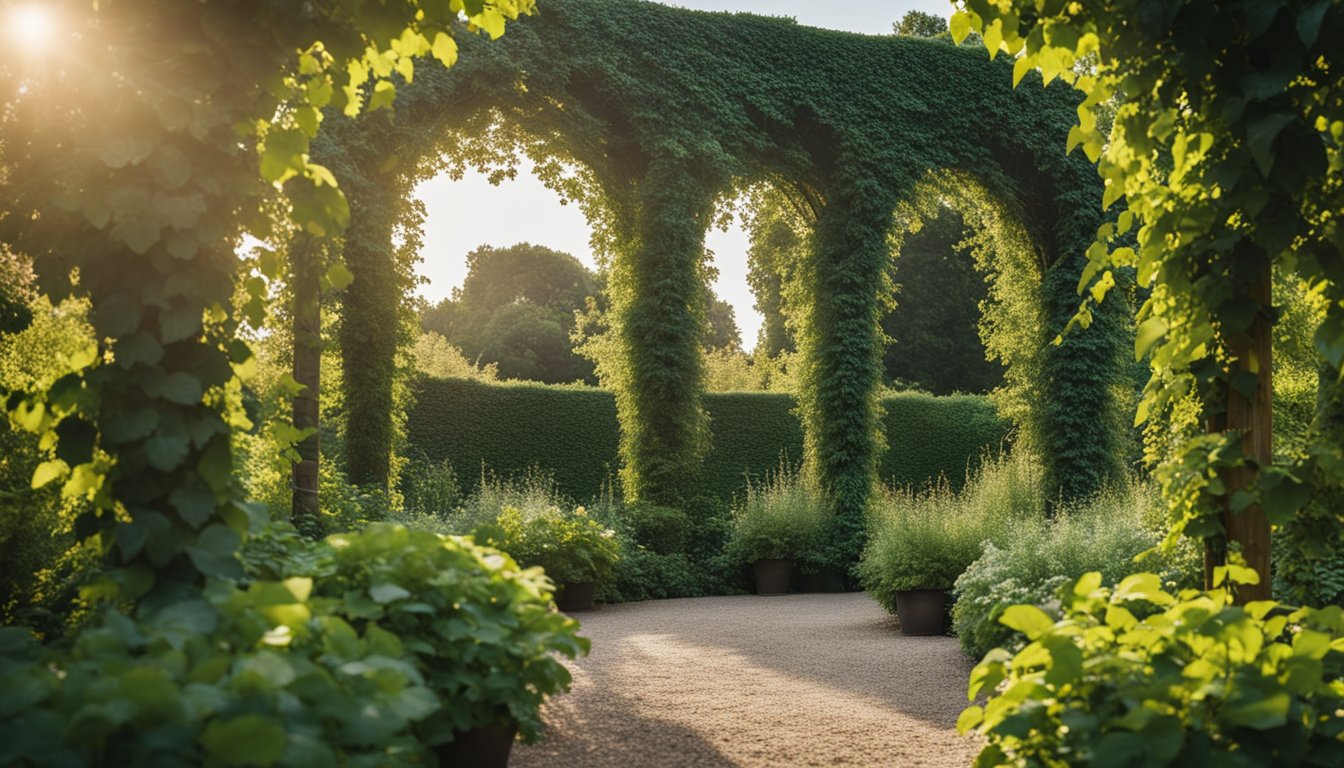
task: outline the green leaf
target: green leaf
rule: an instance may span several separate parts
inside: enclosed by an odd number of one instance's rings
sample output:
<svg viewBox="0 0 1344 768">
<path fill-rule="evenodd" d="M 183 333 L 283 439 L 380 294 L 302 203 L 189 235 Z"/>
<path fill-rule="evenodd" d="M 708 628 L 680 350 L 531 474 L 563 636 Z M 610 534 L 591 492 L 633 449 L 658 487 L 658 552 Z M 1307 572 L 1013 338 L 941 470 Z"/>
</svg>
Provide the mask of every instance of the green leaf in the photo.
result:
<svg viewBox="0 0 1344 768">
<path fill-rule="evenodd" d="M 1253 696 L 1248 695 L 1243 699 L 1227 701 L 1220 713 L 1221 719 L 1233 725 L 1238 725 L 1259 730 L 1266 730 L 1279 727 L 1286 723 L 1292 700 L 1288 692 L 1280 690 L 1271 692 L 1261 692 Z"/>
<path fill-rule="evenodd" d="M 277 763 L 284 754 L 287 738 L 285 729 L 279 724 L 255 714 L 248 714 L 225 720 L 214 720 L 207 725 L 201 737 L 201 742 L 210 758 L 221 765 L 254 768 L 267 768 Z"/>
<path fill-rule="evenodd" d="M 444 32 L 437 32 L 432 48 L 432 55 L 446 67 L 451 67 L 456 63 L 458 56 L 458 45 L 451 35 Z"/>
<path fill-rule="evenodd" d="M 344 290 L 351 285 L 355 277 L 354 275 L 345 264 L 339 262 L 332 265 L 325 274 L 325 280 L 332 290 L 339 291 Z"/>
<path fill-rule="evenodd" d="M 1040 608 L 1030 605 L 1012 605 L 1005 610 L 999 620 L 1001 624 L 1022 633 L 1032 640 L 1036 639 L 1051 628 L 1055 623 L 1053 619 Z"/>
<path fill-rule="evenodd" d="M 958 717 L 956 724 L 956 728 L 959 734 L 964 736 L 983 721 L 984 717 L 984 710 L 979 706 L 970 706 L 963 710 Z"/>
<path fill-rule="evenodd" d="M 371 94 L 367 109 L 371 112 L 390 107 L 394 101 L 396 96 L 396 90 L 395 86 L 392 82 L 385 80 L 380 80 L 375 84 Z"/>
<path fill-rule="evenodd" d="M 184 371 L 177 371 L 166 377 L 160 389 L 160 395 L 170 402 L 182 405 L 197 405 L 202 401 L 203 389 L 200 380 L 194 374 Z"/>
<path fill-rule="evenodd" d="M 65 462 L 58 459 L 42 462 L 36 468 L 31 479 L 31 488 L 36 489 L 44 487 L 64 475 L 69 469 Z"/>
<path fill-rule="evenodd" d="M 203 486 L 193 484 L 191 485 L 182 485 L 174 489 L 169 498 L 174 507 L 182 518 L 194 528 L 199 528 L 214 514 L 216 501 L 214 493 Z"/>
<path fill-rule="evenodd" d="M 405 589 L 397 585 L 389 583 L 384 583 L 372 586 L 369 590 L 369 594 L 372 599 L 379 604 L 385 605 L 397 600 L 402 600 L 410 597 L 411 593 Z"/>
<path fill-rule="evenodd" d="M 1152 317 L 1140 324 L 1136 331 L 1135 350 L 1135 361 L 1141 361 L 1158 340 L 1165 336 L 1169 328 L 1167 321 L 1161 317 Z"/>
<path fill-rule="evenodd" d="M 1257 165 L 1264 176 L 1268 177 L 1274 164 L 1275 156 L 1273 146 L 1276 138 L 1289 123 L 1296 119 L 1295 115 L 1288 113 L 1272 113 L 1250 120 L 1247 125 L 1247 144 Z"/>
<path fill-rule="evenodd" d="M 202 530 L 198 536 L 195 543 L 185 548 L 186 553 L 198 570 L 205 575 L 221 578 L 236 578 L 242 575 L 241 565 L 235 556 L 241 542 L 239 535 L 223 524 L 216 523 Z"/>
<path fill-rule="evenodd" d="M 189 453 L 190 439 L 186 433 L 159 432 L 145 442 L 144 448 L 146 457 L 150 465 L 159 471 L 166 472 L 172 471 L 181 465 Z"/>
<path fill-rule="evenodd" d="M 72 467 L 93 461 L 97 432 L 94 426 L 77 416 L 70 416 L 61 421 L 56 430 L 58 441 L 56 451 L 57 457 Z"/>
<path fill-rule="evenodd" d="M 953 41 L 959 45 L 971 33 L 971 27 L 970 16 L 968 12 L 958 11 L 952 14 L 949 23 L 949 31 L 952 37 Z"/>
<path fill-rule="evenodd" d="M 171 344 L 191 337 L 201 330 L 202 324 L 202 313 L 199 307 L 188 305 L 179 305 L 160 312 L 159 317 L 159 322 L 161 333 L 161 340 L 163 344 Z"/>
<path fill-rule="evenodd" d="M 1112 602 L 1121 602 L 1133 600 L 1144 600 L 1159 605 L 1170 605 L 1176 602 L 1174 598 L 1163 591 L 1160 577 L 1151 573 L 1137 573 L 1129 576 L 1122 580 L 1115 590 L 1112 596 Z"/>
</svg>

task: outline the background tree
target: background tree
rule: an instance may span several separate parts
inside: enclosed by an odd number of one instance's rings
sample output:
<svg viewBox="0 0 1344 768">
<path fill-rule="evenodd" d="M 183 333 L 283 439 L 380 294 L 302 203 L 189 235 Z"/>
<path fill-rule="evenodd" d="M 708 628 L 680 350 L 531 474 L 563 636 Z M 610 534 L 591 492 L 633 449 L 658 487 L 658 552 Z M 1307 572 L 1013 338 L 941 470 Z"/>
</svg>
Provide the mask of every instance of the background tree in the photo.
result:
<svg viewBox="0 0 1344 768">
<path fill-rule="evenodd" d="M 921 37 L 935 37 L 948 32 L 948 20 L 942 17 L 917 10 L 910 10 L 897 22 L 893 23 L 893 32 L 898 35 Z"/>
<path fill-rule="evenodd" d="M 484 245 L 467 255 L 468 272 L 462 288 L 455 290 L 452 296 L 425 310 L 420 319 L 424 330 L 438 333 L 461 350 L 469 360 L 496 365 L 501 378 L 534 380 L 549 383 L 581 381 L 596 383 L 592 363 L 575 352 L 570 337 L 575 327 L 575 313 L 584 309 L 586 301 L 600 292 L 602 280 L 573 256 L 541 246 L 523 243 L 505 248 Z"/>
<path fill-rule="evenodd" d="M 707 314 L 705 348 L 712 351 L 723 350 L 740 352 L 742 348 L 741 334 L 736 322 L 734 307 L 725 301 L 715 296 L 711 298 Z"/>
<path fill-rule="evenodd" d="M 908 382 L 935 394 L 986 393 L 1003 383 L 1003 364 L 988 359 L 980 333 L 981 306 L 989 294 L 985 277 L 978 271 L 969 248 L 959 246 L 965 226 L 961 215 L 946 209 L 937 217 L 925 223 L 918 233 L 907 236 L 893 262 L 892 272 L 896 290 L 896 307 L 883 318 L 882 327 L 889 340 L 883 357 L 887 375 L 892 382 Z"/>
</svg>

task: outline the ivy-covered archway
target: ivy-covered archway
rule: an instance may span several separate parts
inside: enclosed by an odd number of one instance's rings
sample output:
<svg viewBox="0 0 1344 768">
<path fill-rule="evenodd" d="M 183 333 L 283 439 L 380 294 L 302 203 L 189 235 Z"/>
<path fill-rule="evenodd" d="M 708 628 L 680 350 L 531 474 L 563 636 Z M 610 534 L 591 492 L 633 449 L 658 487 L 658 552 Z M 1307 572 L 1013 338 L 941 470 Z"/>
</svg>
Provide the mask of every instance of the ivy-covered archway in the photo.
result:
<svg viewBox="0 0 1344 768">
<path fill-rule="evenodd" d="M 625 364 L 617 385 L 626 493 L 671 504 L 689 500 L 704 447 L 705 419 L 700 407 L 704 237 L 718 199 L 745 185 L 767 183 L 796 192 L 811 212 L 813 231 L 801 273 L 809 295 L 799 340 L 805 366 L 800 406 L 808 439 L 808 465 L 834 498 L 841 522 L 856 543 L 878 453 L 876 392 L 881 380 L 879 320 L 894 212 L 916 200 L 927 186 L 972 177 L 985 197 L 1013 207 L 1041 267 L 1040 400 L 1032 415 L 1058 496 L 1085 496 L 1105 483 L 1113 463 L 1115 387 L 1120 375 L 1126 324 L 1116 298 L 1088 331 L 1051 344 L 1078 306 L 1076 287 L 1101 218 L 1101 187 L 1088 162 L 1061 152 L 1077 106 L 1077 95 L 1065 87 L 1011 89 L 1011 65 L 987 61 L 983 51 L 905 37 L 873 37 L 801 27 L 788 20 L 686 11 L 633 0 L 551 0 L 542 12 L 493 45 L 464 40 L 468 55 L 452 71 L 427 73 L 401 88 L 394 118 L 374 117 L 359 124 L 338 149 L 371 153 L 350 165 L 363 179 L 341 180 L 352 199 L 352 229 L 359 228 L 362 185 L 379 206 L 405 199 L 409 182 L 447 153 L 470 158 L 464 130 L 496 119 L 516 129 L 517 147 L 545 163 L 569 162 L 583 169 L 578 178 L 544 177 L 588 206 L 611 259 L 614 316 Z M 369 285 L 394 271 L 389 240 L 366 242 L 347 235 L 347 259 Z M 378 432 L 354 422 L 387 420 L 387 413 L 350 404 L 351 431 Z M 346 306 L 345 321 L 378 327 L 372 315 L 387 308 Z"/>
</svg>

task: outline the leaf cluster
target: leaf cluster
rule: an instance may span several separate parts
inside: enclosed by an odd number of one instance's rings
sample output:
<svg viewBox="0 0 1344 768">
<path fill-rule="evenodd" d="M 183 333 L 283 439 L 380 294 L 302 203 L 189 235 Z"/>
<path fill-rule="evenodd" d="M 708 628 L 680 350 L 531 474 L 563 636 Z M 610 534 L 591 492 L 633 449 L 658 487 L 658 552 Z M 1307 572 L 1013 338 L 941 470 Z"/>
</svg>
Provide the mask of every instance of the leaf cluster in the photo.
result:
<svg viewBox="0 0 1344 768">
<path fill-rule="evenodd" d="M 1061 591 L 1063 616 L 1057 621 L 1035 605 L 1007 607 L 1000 620 L 1030 641 L 1016 655 L 1001 649 L 992 650 L 972 671 L 969 698 L 988 695 L 987 703 L 966 708 L 957 724 L 962 733 L 975 729 L 987 742 L 975 765 L 1149 765 L 1328 766 L 1344 761 L 1344 722 L 1337 716 L 1344 699 L 1339 677 L 1344 670 L 1344 612 L 1340 608 L 1291 610 L 1268 600 L 1233 606 L 1229 590 L 1166 592 L 1157 574 L 1141 573 L 1128 576 L 1112 589 L 1103 586 L 1100 572 L 1089 572 Z M 1218 567 L 1216 583 L 1253 582 L 1257 574 L 1241 565 Z"/>
</svg>

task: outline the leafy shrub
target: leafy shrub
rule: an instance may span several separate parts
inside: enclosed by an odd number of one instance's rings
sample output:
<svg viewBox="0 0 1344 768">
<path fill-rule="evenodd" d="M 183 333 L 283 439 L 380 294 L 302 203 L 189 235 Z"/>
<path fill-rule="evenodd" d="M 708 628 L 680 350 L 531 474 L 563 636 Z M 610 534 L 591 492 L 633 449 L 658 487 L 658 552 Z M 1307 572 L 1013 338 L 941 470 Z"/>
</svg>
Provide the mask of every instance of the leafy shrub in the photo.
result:
<svg viewBox="0 0 1344 768">
<path fill-rule="evenodd" d="M 425 747 L 449 741 L 455 732 L 506 717 L 517 719 L 524 740 L 535 739 L 541 727 L 537 712 L 546 696 L 567 689 L 570 675 L 554 654 L 573 657 L 589 649 L 575 622 L 551 610 L 549 586 L 539 569 L 520 571 L 508 556 L 459 538 L 446 538 L 385 524 L 315 543 L 301 538 L 292 526 L 278 523 L 248 542 L 243 558 L 254 581 L 245 586 L 212 581 L 198 598 L 144 604 L 134 617 L 107 608 L 68 645 L 37 648 L 20 628 L 0 628 L 0 675 L 7 693 L 0 702 L 0 765 L 69 765 L 372 766 L 433 763 Z M 274 579 L 267 575 L 297 571 L 311 575 Z"/>
<path fill-rule="evenodd" d="M 412 726 L 439 708 L 439 702 L 414 665 L 404 658 L 402 641 L 372 622 L 359 632 L 339 615 L 343 602 L 309 600 L 312 579 L 295 578 L 280 582 L 255 582 L 245 590 L 224 582 L 212 582 L 201 597 L 141 609 L 134 618 L 109 609 L 75 638 L 69 650 L 39 649 L 23 640 L 23 629 L 0 628 L 0 673 L 7 693 L 0 703 L 0 765 L 204 765 L 241 766 L 378 765 L 415 762 L 425 751 Z"/>
<path fill-rule="evenodd" d="M 570 674 L 554 654 L 573 658 L 588 651 L 589 641 L 577 636 L 578 623 L 550 609 L 550 586 L 539 569 L 519 570 L 509 556 L 461 538 L 443 537 L 390 524 L 373 524 L 359 534 L 339 534 L 326 539 L 333 553 L 335 577 L 321 581 L 321 593 L 343 600 L 343 610 L 355 627 L 398 636 L 430 689 L 438 695 L 441 704 L 418 725 L 418 732 L 429 746 L 451 741 L 455 733 L 506 719 L 517 721 L 523 741 L 534 741 L 542 729 L 539 710 L 546 697 L 569 688 Z"/>
<path fill-rule="evenodd" d="M 959 576 L 980 556 L 982 541 L 999 539 L 1015 520 L 1045 516 L 1039 468 L 1030 456 L 1022 454 L 988 460 L 957 494 L 945 482 L 918 492 L 907 489 L 885 489 L 874 498 L 869 514 L 869 538 L 858 568 L 860 583 L 887 610 L 895 612 L 895 591 L 918 589 L 951 589 Z"/>
<path fill-rule="evenodd" d="M 689 516 L 680 509 L 652 504 L 647 502 L 638 502 L 625 507 L 624 516 L 626 523 L 636 542 L 655 553 L 664 555 L 684 552 L 691 524 Z"/>
<path fill-rule="evenodd" d="M 411 459 L 401 473 L 400 482 L 404 510 L 414 514 L 427 514 L 445 516 L 457 509 L 461 502 L 461 489 L 452 466 L 446 459 L 436 463 L 420 459 Z"/>
<path fill-rule="evenodd" d="M 1064 617 L 1057 622 L 1036 606 L 1011 606 L 1000 620 L 1031 641 L 1016 656 L 1003 649 L 993 650 L 971 673 L 969 695 L 990 694 L 986 704 L 964 710 L 958 722 L 959 731 L 977 730 L 987 741 L 976 765 L 1197 766 L 1335 766 L 1344 764 L 1344 688 L 1344 608 L 1300 609 L 1290 613 L 1269 600 L 1235 607 L 1225 590 L 1168 592 L 1162 589 L 1160 576 L 1146 572 L 1125 578 L 1114 589 L 1104 588 L 1100 572 L 1090 572 L 1062 592 Z M 1234 566 L 1217 569 L 1216 583 L 1230 575 L 1255 581 L 1255 572 Z"/>
<path fill-rule="evenodd" d="M 600 583 L 609 579 L 620 557 L 620 546 L 613 531 L 587 515 L 585 508 L 579 507 L 570 512 L 555 507 L 537 512 L 526 513 L 514 507 L 506 507 L 491 525 L 480 526 L 477 530 L 477 538 L 510 553 L 518 562 L 528 566 L 540 566 L 557 584 L 591 582 Z"/>
<path fill-rule="evenodd" d="M 574 501 L 562 493 L 553 473 L 532 466 L 515 476 L 503 476 L 482 468 L 481 476 L 478 483 L 459 511 L 457 526 L 465 532 L 470 531 L 480 525 L 493 522 L 508 508 L 514 508 L 527 515 L 536 514 L 555 508 L 569 508 L 574 506 Z"/>
<path fill-rule="evenodd" d="M 1164 537 L 1158 519 L 1163 513 L 1156 487 L 1135 484 L 1121 490 L 1111 490 L 1075 509 L 1060 508 L 1052 521 L 1036 515 L 1015 518 L 996 542 L 985 542 L 983 553 L 956 581 L 956 601 L 953 611 L 953 628 L 966 652 L 977 659 L 996 646 L 1007 646 L 1015 642 L 1015 633 L 998 621 L 1007 605 L 1030 604 L 1056 612 L 1055 593 L 1063 585 L 1094 569 L 1101 573 L 1105 584 L 1113 584 L 1134 570 L 1135 557 L 1155 547 Z M 1200 572 L 1199 553 L 1188 541 L 1171 554 L 1156 554 L 1144 559 L 1145 566 L 1161 571 L 1165 584 L 1173 588 L 1195 587 Z"/>
<path fill-rule="evenodd" d="M 829 506 L 823 493 L 812 483 L 786 466 L 782 466 L 779 470 L 767 476 L 763 483 L 748 483 L 744 501 L 733 512 L 733 525 L 726 549 L 727 554 L 738 562 L 751 562 L 763 559 L 798 559 L 816 555 L 822 546 L 821 535 L 830 518 Z"/>
</svg>

